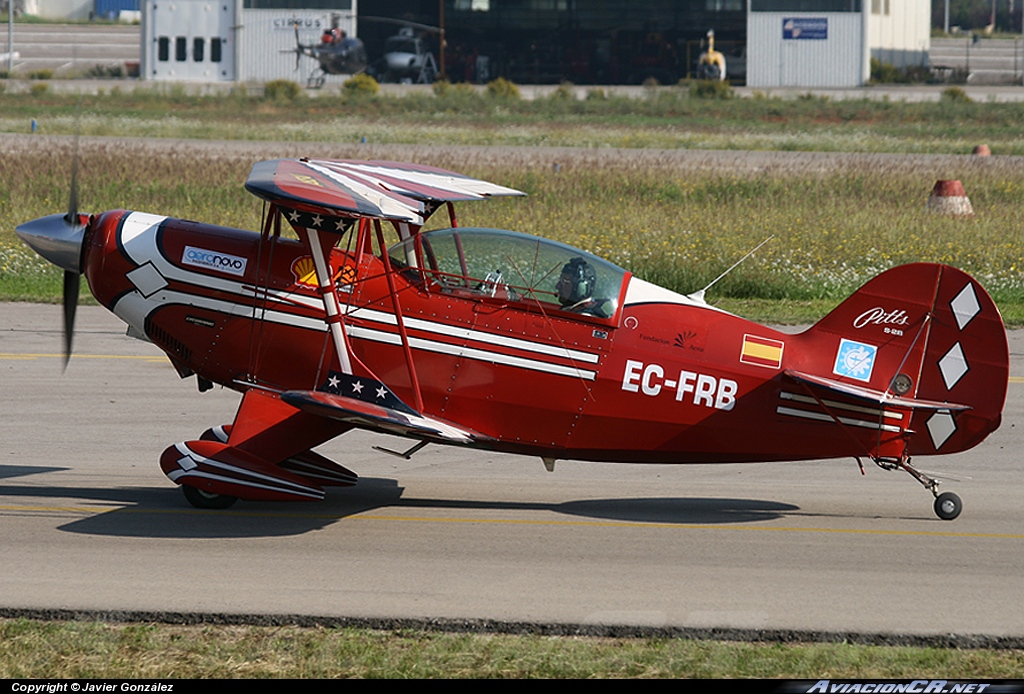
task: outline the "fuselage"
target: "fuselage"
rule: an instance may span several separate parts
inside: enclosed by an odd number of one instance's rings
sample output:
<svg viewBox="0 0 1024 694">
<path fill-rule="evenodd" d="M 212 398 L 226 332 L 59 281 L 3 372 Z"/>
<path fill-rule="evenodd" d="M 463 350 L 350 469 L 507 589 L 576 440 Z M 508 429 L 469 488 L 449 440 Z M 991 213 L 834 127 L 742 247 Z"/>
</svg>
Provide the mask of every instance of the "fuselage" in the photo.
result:
<svg viewBox="0 0 1024 694">
<path fill-rule="evenodd" d="M 559 304 L 553 290 L 557 274 L 544 267 L 527 272 L 505 250 L 485 277 L 467 267 L 462 250 L 487 232 L 503 243 L 508 239 L 488 230 L 440 230 L 429 256 L 391 250 L 387 266 L 382 255 L 333 249 L 330 259 L 351 354 L 406 402 L 414 402 L 417 383 L 425 415 L 466 426 L 490 438 L 493 449 L 565 459 L 669 463 L 788 460 L 861 454 L 865 446 L 888 442 L 900 446 L 912 413 L 851 405 L 841 413 L 855 424 L 838 428 L 816 400 L 782 377 L 785 370 L 812 371 L 835 352 L 835 334 L 809 331 L 794 336 L 764 327 L 612 269 L 601 286 L 603 309 L 582 311 Z M 95 217 L 87 237 L 83 269 L 97 300 L 165 351 L 178 370 L 241 391 L 255 387 L 275 392 L 317 388 L 337 365 L 308 248 L 297 240 L 134 212 L 114 211 Z M 447 247 L 457 248 L 462 264 L 436 257 Z M 862 325 L 865 334 L 891 325 Z M 537 257 L 550 249 L 538 246 Z"/>
</svg>

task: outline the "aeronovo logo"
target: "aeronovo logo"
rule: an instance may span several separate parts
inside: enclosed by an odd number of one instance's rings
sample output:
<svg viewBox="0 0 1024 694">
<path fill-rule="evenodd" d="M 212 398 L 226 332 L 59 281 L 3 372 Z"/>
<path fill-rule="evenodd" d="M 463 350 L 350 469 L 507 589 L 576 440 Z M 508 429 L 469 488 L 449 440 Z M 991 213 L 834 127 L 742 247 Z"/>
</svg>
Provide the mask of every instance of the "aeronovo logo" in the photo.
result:
<svg viewBox="0 0 1024 694">
<path fill-rule="evenodd" d="M 187 265 L 202 267 L 228 273 L 237 276 L 244 275 L 247 259 L 214 251 L 194 247 L 186 246 L 183 253 L 182 262 Z"/>
</svg>

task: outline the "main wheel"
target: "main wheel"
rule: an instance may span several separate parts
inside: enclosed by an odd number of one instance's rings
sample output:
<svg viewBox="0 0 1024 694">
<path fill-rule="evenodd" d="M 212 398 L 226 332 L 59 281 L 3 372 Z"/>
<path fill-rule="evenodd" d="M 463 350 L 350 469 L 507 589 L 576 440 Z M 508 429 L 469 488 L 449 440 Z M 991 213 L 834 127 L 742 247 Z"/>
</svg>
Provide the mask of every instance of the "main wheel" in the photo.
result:
<svg viewBox="0 0 1024 694">
<path fill-rule="evenodd" d="M 944 492 L 935 499 L 934 506 L 934 511 L 940 519 L 947 520 L 952 520 L 958 517 L 962 510 L 962 502 L 957 494 L 950 492 Z"/>
<path fill-rule="evenodd" d="M 188 502 L 193 506 L 200 509 L 215 509 L 217 510 L 226 509 L 233 505 L 238 499 L 237 497 L 226 495 L 211 493 L 183 483 L 181 487 L 183 494 Z"/>
</svg>

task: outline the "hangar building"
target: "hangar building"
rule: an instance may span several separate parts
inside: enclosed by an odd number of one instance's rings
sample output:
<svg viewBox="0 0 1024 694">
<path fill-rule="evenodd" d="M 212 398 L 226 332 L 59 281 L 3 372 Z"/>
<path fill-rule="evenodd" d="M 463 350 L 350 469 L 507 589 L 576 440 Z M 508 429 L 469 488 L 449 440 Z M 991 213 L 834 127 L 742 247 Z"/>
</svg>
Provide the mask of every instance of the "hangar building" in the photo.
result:
<svg viewBox="0 0 1024 694">
<path fill-rule="evenodd" d="M 930 3 L 925 0 L 574 0 L 378 0 L 372 3 L 350 0 L 139 0 L 143 11 L 143 75 L 148 79 L 255 81 L 279 78 L 296 79 L 294 31 L 288 21 L 299 20 L 304 41 L 313 41 L 335 13 L 341 15 L 341 27 L 365 41 L 371 60 L 383 55 L 384 43 L 398 28 L 371 18 L 401 19 L 436 26 L 443 22 L 446 32 L 446 72 L 452 81 L 485 82 L 499 75 L 520 83 L 637 84 L 651 78 L 668 85 L 693 74 L 709 28 L 715 31 L 716 47 L 725 54 L 730 78 L 755 86 L 840 87 L 866 83 L 872 57 L 897 66 L 926 65 L 930 41 Z M 26 0 L 41 5 L 83 2 L 79 0 Z"/>
</svg>

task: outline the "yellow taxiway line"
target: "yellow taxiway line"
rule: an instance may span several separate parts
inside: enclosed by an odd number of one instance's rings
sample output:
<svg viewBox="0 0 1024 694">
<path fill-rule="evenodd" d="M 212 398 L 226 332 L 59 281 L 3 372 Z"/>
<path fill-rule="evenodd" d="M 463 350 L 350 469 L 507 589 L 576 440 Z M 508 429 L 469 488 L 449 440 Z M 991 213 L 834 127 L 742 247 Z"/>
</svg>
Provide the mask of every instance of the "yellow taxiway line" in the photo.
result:
<svg viewBox="0 0 1024 694">
<path fill-rule="evenodd" d="M 61 506 L 0 506 L 0 513 L 71 513 L 92 516 L 108 512 L 148 514 L 203 515 L 229 517 L 278 518 L 304 518 L 321 520 L 477 524 L 540 526 L 563 526 L 617 528 L 642 528 L 688 530 L 779 532 L 817 533 L 920 537 L 941 537 L 1024 540 L 1024 534 L 1002 533 L 978 533 L 946 531 L 808 527 L 741 524 L 729 526 L 718 524 L 623 521 L 546 520 L 540 519 L 511 519 L 408 516 L 367 513 L 340 516 L 332 514 L 189 509 L 141 509 L 118 506 L 93 506 L 89 507 Z"/>
</svg>

